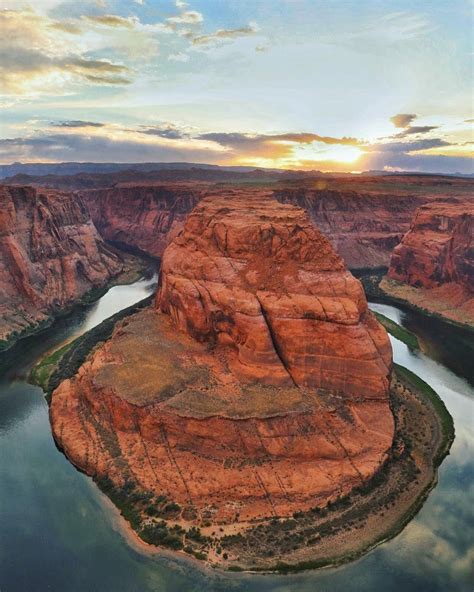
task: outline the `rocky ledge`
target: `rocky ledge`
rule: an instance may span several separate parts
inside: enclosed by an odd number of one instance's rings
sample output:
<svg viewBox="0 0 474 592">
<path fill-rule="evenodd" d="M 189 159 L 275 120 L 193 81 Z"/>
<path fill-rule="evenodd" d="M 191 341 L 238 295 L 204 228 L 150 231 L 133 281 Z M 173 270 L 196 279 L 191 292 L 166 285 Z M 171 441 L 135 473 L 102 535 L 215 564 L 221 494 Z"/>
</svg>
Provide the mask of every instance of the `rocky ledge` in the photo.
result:
<svg viewBox="0 0 474 592">
<path fill-rule="evenodd" d="M 312 225 L 303 209 L 275 202 L 267 192 L 228 191 L 206 197 L 196 206 L 182 230 L 164 252 L 156 307 L 143 310 L 118 323 L 111 338 L 93 350 L 75 375 L 63 381 L 52 395 L 51 420 L 55 439 L 75 465 L 96 479 L 124 511 L 146 541 L 162 544 L 165 530 L 178 549 L 187 539 L 192 552 L 199 537 L 197 528 L 211 528 L 225 536 L 247 531 L 255 525 L 320 508 L 368 484 L 391 457 L 395 423 L 389 400 L 391 349 L 387 334 L 368 309 L 362 286 L 348 271 L 327 240 Z M 145 499 L 145 519 L 136 509 Z"/>
</svg>

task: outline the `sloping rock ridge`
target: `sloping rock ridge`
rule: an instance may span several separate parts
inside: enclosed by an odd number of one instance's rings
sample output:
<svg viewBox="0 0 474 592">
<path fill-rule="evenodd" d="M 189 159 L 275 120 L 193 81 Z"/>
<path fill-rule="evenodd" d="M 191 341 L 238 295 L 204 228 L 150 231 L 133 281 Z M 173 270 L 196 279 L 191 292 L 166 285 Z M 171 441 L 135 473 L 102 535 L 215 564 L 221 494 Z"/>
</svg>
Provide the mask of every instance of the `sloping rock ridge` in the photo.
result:
<svg viewBox="0 0 474 592">
<path fill-rule="evenodd" d="M 392 256 L 387 280 L 382 285 L 383 289 L 416 305 L 456 321 L 474 325 L 474 212 L 472 199 L 424 205 L 417 210 L 410 228 L 399 245 L 395 249 Z"/>
<path fill-rule="evenodd" d="M 388 336 L 369 311 L 360 283 L 351 275 L 326 239 L 312 225 L 303 210 L 274 201 L 268 192 L 220 192 L 201 200 L 164 253 L 156 307 L 146 309 L 120 322 L 109 340 L 95 348 L 75 376 L 62 382 L 52 395 L 51 420 L 55 438 L 73 463 L 102 483 L 106 478 L 116 489 L 132 487 L 135 492 L 150 492 L 157 505 L 164 499 L 173 502 L 173 520 L 181 525 L 222 524 L 247 528 L 251 519 L 263 520 L 323 505 L 367 481 L 381 468 L 391 451 L 394 423 L 388 396 L 391 354 Z"/>
<path fill-rule="evenodd" d="M 110 250 L 100 237 L 83 202 L 78 198 L 71 199 L 71 195 L 52 190 L 35 189 L 30 187 L 0 186 L 0 340 L 11 339 L 39 323 L 46 321 L 50 315 L 73 304 L 92 289 L 101 287 L 122 270 L 122 263 L 118 256 Z"/>
</svg>

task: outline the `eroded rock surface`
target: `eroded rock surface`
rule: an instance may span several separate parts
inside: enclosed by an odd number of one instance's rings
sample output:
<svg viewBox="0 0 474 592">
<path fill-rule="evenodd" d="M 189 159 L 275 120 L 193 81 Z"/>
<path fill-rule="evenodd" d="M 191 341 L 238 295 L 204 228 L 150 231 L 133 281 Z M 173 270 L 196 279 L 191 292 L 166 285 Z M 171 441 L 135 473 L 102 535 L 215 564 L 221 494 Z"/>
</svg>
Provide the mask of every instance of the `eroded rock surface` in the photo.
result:
<svg viewBox="0 0 474 592">
<path fill-rule="evenodd" d="M 71 199 L 71 195 L 52 190 L 35 189 L 30 187 L 13 187 L 0 186 L 0 340 L 8 339 L 47 319 L 52 314 L 71 305 L 92 289 L 101 287 L 122 270 L 122 263 L 119 257 L 107 247 L 99 235 L 81 199 Z"/>
<path fill-rule="evenodd" d="M 75 376 L 62 382 L 52 395 L 51 418 L 55 439 L 77 466 L 100 481 L 107 477 L 118 488 L 132 482 L 136 489 L 178 503 L 180 524 L 246 524 L 248 520 L 285 516 L 323 504 L 369 479 L 381 467 L 391 449 L 394 426 L 388 395 L 391 354 L 388 336 L 369 311 L 360 283 L 352 277 L 327 240 L 312 226 L 302 209 L 274 202 L 267 192 L 237 193 L 220 193 L 202 200 L 164 254 L 156 307 L 139 312 L 117 325 L 112 338 L 94 350 Z"/>
<path fill-rule="evenodd" d="M 465 200 L 425 205 L 418 209 L 409 230 L 393 253 L 388 274 L 388 281 L 383 282 L 382 288 L 392 294 L 416 305 L 441 314 L 453 320 L 474 325 L 474 210 L 472 201 Z"/>
<path fill-rule="evenodd" d="M 238 197 L 238 193 L 205 198 L 189 216 L 183 231 L 169 246 L 163 259 L 158 305 L 161 310 L 172 317 L 176 325 L 199 341 L 232 345 L 236 351 L 235 360 L 230 361 L 234 370 L 243 379 L 258 379 L 272 385 L 323 388 L 355 395 L 379 397 L 386 395 L 391 357 L 391 350 L 385 331 L 369 312 L 361 284 L 347 270 L 327 239 L 316 230 L 303 210 L 289 205 L 281 205 L 264 195 Z"/>
</svg>

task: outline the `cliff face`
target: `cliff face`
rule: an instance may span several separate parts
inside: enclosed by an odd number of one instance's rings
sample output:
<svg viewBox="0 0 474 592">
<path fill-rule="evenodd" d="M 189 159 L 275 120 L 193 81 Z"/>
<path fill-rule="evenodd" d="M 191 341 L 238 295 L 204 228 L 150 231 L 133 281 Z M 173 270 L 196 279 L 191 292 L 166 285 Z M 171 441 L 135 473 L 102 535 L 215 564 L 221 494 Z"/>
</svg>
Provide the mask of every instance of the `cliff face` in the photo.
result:
<svg viewBox="0 0 474 592">
<path fill-rule="evenodd" d="M 103 237 L 133 250 L 137 249 L 153 257 L 161 257 L 168 242 L 181 228 L 187 215 L 197 203 L 203 192 L 186 185 L 164 185 L 132 183 L 123 183 L 107 189 L 84 191 L 79 194 L 88 207 L 96 226 Z"/>
<path fill-rule="evenodd" d="M 399 195 L 387 193 L 373 194 L 323 189 L 295 189 L 276 191 L 274 196 L 283 203 L 290 203 L 303 208 L 307 211 L 314 225 L 329 238 L 339 254 L 350 268 L 388 266 L 392 251 L 407 231 L 414 211 L 429 199 L 426 195 Z"/>
<path fill-rule="evenodd" d="M 388 278 L 404 285 L 399 286 L 385 282 L 383 287 L 413 303 L 444 315 L 453 320 L 474 324 L 474 218 L 472 201 L 452 202 L 429 204 L 418 209 L 409 230 L 394 251 L 391 259 Z M 403 293 L 405 285 L 408 289 Z"/>
<path fill-rule="evenodd" d="M 36 190 L 30 187 L 12 187 L 0 186 L 0 339 L 5 340 L 46 319 L 53 313 L 72 304 L 93 288 L 101 287 L 122 269 L 122 262 L 104 243 L 98 234 L 82 201 L 65 194 L 51 190 Z"/>
<path fill-rule="evenodd" d="M 143 310 L 117 325 L 112 338 L 95 349 L 73 378 L 63 381 L 52 395 L 51 418 L 55 439 L 75 464 L 98 479 L 109 478 L 116 488 L 132 482 L 135 491 L 145 491 L 178 504 L 181 522 L 193 524 L 209 521 L 248 527 L 247 519 L 285 516 L 323 504 L 371 478 L 387 457 L 393 440 L 394 423 L 388 400 L 388 381 L 392 355 L 387 335 L 368 310 L 363 291 L 326 240 L 313 228 L 303 210 L 272 201 L 268 193 L 218 193 L 201 201 L 164 254 L 156 309 Z"/>
</svg>

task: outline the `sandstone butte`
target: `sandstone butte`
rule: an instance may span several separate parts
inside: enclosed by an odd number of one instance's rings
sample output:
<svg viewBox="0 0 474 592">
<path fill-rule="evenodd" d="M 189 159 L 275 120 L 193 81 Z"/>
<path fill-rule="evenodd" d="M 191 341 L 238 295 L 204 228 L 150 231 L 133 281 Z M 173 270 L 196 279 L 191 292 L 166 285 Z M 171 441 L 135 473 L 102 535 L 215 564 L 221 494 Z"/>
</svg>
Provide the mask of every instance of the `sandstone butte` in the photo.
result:
<svg viewBox="0 0 474 592">
<path fill-rule="evenodd" d="M 119 257 L 107 247 L 99 235 L 84 204 L 79 198 L 71 200 L 71 195 L 56 191 L 29 187 L 0 186 L 0 343 L 16 336 L 47 319 L 52 314 L 71 305 L 92 289 L 102 286 L 122 270 L 122 263 Z"/>
<path fill-rule="evenodd" d="M 451 320 L 474 326 L 474 213 L 472 200 L 453 201 L 424 205 L 417 210 L 410 228 L 399 245 L 394 249 L 387 278 L 381 285 L 383 290 L 416 306 L 441 315 Z"/>
<path fill-rule="evenodd" d="M 274 201 L 269 192 L 216 191 L 198 204 L 164 253 L 156 305 L 118 322 L 111 338 L 93 350 L 74 377 L 63 381 L 52 395 L 50 414 L 55 440 L 74 464 L 99 482 L 106 477 L 118 488 L 131 481 L 137 489 L 170 499 L 181 508 L 180 521 L 191 526 L 207 522 L 245 526 L 247 520 L 284 516 L 324 504 L 363 483 L 376 473 L 390 454 L 395 426 L 389 403 L 389 382 L 392 360 L 390 343 L 385 331 L 370 312 L 360 283 L 349 273 L 327 239 L 318 232 L 302 209 Z"/>
</svg>

